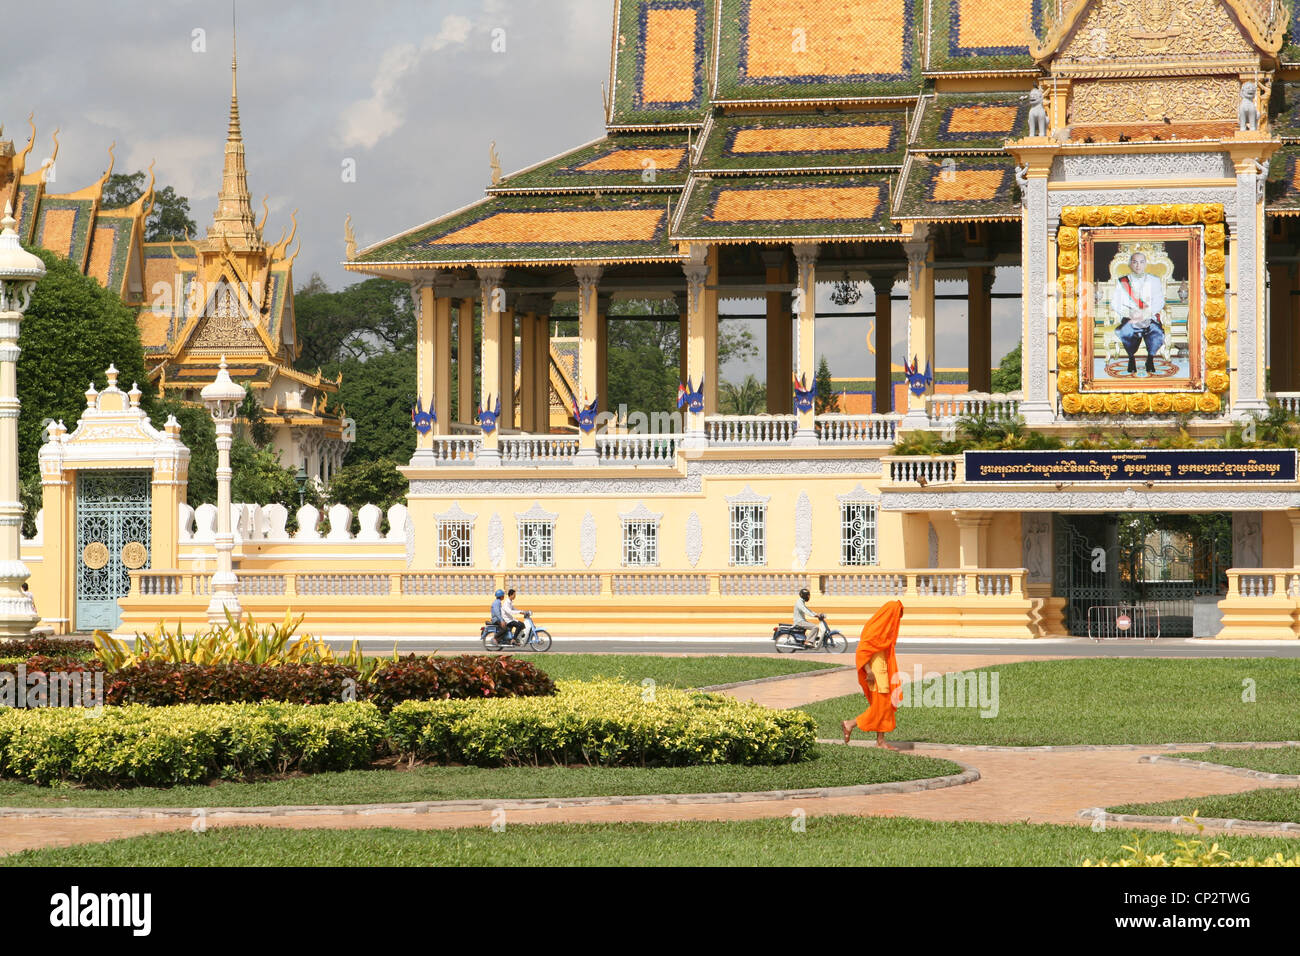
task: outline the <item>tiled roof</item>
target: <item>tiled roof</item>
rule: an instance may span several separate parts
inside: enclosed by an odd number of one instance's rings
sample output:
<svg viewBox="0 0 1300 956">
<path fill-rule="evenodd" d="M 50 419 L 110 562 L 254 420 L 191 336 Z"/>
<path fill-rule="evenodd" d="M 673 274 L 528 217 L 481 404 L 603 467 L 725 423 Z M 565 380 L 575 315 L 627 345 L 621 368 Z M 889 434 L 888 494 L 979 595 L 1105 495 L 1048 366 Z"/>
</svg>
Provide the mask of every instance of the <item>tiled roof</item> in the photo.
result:
<svg viewBox="0 0 1300 956">
<path fill-rule="evenodd" d="M 1014 171 L 1014 160 L 1008 156 L 925 156 L 917 154 L 910 157 L 904 169 L 899 201 L 894 209 L 894 218 L 900 220 L 1018 219 L 1021 213 Z"/>
<path fill-rule="evenodd" d="M 727 241 L 751 239 L 812 240 L 882 238 L 898 238 L 889 216 L 889 183 L 886 174 L 848 174 L 833 176 L 787 177 L 735 177 L 695 180 L 688 189 L 674 239 Z"/>
<path fill-rule="evenodd" d="M 1025 26 L 1030 22 L 1036 32 L 1042 30 L 1042 0 L 928 0 L 930 13 L 929 43 L 925 70 L 933 72 L 1024 70 L 1034 70 L 1034 62 L 1029 53 Z"/>
<path fill-rule="evenodd" d="M 842 100 L 915 95 L 920 91 L 921 71 L 920 29 L 923 0 L 720 0 L 719 42 L 716 69 L 716 99 L 720 101 L 779 100 Z"/>
<path fill-rule="evenodd" d="M 48 251 L 67 257 L 84 272 L 90 244 L 92 223 L 95 217 L 95 201 L 91 199 L 71 199 L 46 194 L 41 200 L 35 234 L 37 244 Z"/>
<path fill-rule="evenodd" d="M 1300 216 L 1300 143 L 1288 143 L 1280 148 L 1270 159 L 1265 198 L 1266 211 L 1271 214 L 1287 216 Z"/>
<path fill-rule="evenodd" d="M 707 58 L 713 42 L 712 27 L 714 11 L 713 0 L 616 0 L 614 50 L 611 75 L 612 93 L 611 126 L 678 125 L 699 124 L 705 115 L 707 95 Z"/>
<path fill-rule="evenodd" d="M 640 191 L 684 186 L 689 165 L 685 132 L 666 132 L 653 134 L 624 134 L 608 137 L 502 179 L 497 186 L 489 188 L 488 193 L 592 191 L 599 189 L 628 189 Z"/>
<path fill-rule="evenodd" d="M 641 259 L 679 260 L 681 256 L 668 241 L 668 196 L 620 193 L 606 196 L 495 196 L 362 252 L 352 262 L 359 265 L 419 263 L 469 265 L 505 263 L 572 261 L 609 262 Z"/>
<path fill-rule="evenodd" d="M 885 111 L 855 111 L 826 115 L 819 113 L 743 113 L 719 116 L 709 130 L 696 165 L 700 171 L 747 172 L 888 167 L 900 166 L 906 147 L 905 113 L 900 110 Z"/>
<path fill-rule="evenodd" d="M 87 272 L 107 289 L 126 299 L 125 283 L 127 264 L 130 253 L 135 221 L 131 216 L 115 216 L 101 212 L 96 220 L 89 253 Z"/>
<path fill-rule="evenodd" d="M 963 93 L 959 94 L 940 94 L 924 98 L 921 102 L 922 116 L 912 148 L 950 152 L 970 150 L 1003 152 L 1005 141 L 1027 133 L 1028 100 L 1023 94 L 1007 93 Z"/>
<path fill-rule="evenodd" d="M 1277 83 L 1274 88 L 1274 103 L 1280 104 L 1277 112 L 1271 116 L 1272 133 L 1286 139 L 1300 139 L 1300 82 Z"/>
</svg>

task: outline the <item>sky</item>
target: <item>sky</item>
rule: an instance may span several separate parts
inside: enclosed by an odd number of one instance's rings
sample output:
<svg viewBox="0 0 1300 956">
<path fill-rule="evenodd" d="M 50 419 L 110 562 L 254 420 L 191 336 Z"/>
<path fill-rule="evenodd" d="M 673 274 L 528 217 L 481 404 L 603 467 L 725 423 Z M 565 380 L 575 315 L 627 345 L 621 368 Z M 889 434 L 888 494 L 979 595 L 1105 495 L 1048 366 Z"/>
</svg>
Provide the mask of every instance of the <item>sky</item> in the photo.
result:
<svg viewBox="0 0 1300 956">
<path fill-rule="evenodd" d="M 489 149 L 494 141 L 507 174 L 596 139 L 603 134 L 602 84 L 608 79 L 613 0 L 269 0 L 256 4 L 244 1 L 238 15 L 239 94 L 250 189 L 259 218 L 263 194 L 268 196 L 267 241 L 278 239 L 296 208 L 302 249 L 294 266 L 298 284 L 318 272 L 332 289 L 359 279 L 344 271 L 344 219 L 350 214 L 361 249 L 477 200 L 490 180 Z M 229 105 L 232 31 L 230 3 L 194 0 L 47 0 L 6 9 L 5 79 L 0 91 L 0 122 L 20 150 L 27 139 L 26 115 L 36 112 L 36 165 L 51 154 L 53 129 L 61 129 L 53 192 L 70 192 L 90 185 L 106 171 L 109 144 L 116 141 L 116 172 L 133 172 L 155 162 L 158 182 L 190 198 L 192 217 L 204 232 L 217 203 Z M 851 320 L 818 321 L 818 352 L 826 352 L 837 377 L 873 374 L 863 326 Z M 995 305 L 994 362 L 1018 340 L 1019 317 Z M 938 366 L 965 365 L 964 340 L 939 334 Z M 895 359 L 905 354 L 905 311 L 895 306 Z M 763 371 L 762 359 L 725 370 L 728 377 Z M 964 322 L 963 315 L 941 316 L 941 322 Z M 866 285 L 861 310 L 872 297 Z"/>
</svg>

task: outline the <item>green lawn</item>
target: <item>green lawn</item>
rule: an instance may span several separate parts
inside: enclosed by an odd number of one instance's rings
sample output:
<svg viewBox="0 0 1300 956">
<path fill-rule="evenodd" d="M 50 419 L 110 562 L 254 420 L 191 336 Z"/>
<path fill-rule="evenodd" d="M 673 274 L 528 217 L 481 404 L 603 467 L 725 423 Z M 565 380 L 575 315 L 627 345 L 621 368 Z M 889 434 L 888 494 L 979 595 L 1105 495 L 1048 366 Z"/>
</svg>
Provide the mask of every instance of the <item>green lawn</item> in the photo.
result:
<svg viewBox="0 0 1300 956">
<path fill-rule="evenodd" d="M 1168 755 L 1175 758 L 1209 762 L 1228 766 L 1251 769 L 1267 773 L 1300 775 L 1300 746 L 1258 749 L 1232 749 L 1214 748 L 1198 752 L 1181 752 Z"/>
<path fill-rule="evenodd" d="M 1141 836 L 1150 852 L 1172 851 L 1176 835 L 1111 829 L 1097 834 L 1088 827 L 938 822 L 900 818 L 807 817 L 805 832 L 795 832 L 795 816 L 752 821 L 649 824 L 511 825 L 507 814 L 505 829 L 442 830 L 213 828 L 202 834 L 186 831 L 95 844 L 21 852 L 0 861 L 6 866 L 498 866 L 665 865 L 688 866 L 1075 866 L 1087 858 L 1126 858 L 1122 846 Z M 1300 840 L 1232 836 L 1215 839 L 1236 858 L 1300 852 Z"/>
<path fill-rule="evenodd" d="M 1201 818 L 1210 818 L 1300 823 L 1300 788 L 1273 787 L 1233 794 L 1223 794 L 1144 804 L 1128 804 L 1109 808 L 1109 812 L 1149 816 L 1184 816 L 1198 810 Z"/>
<path fill-rule="evenodd" d="M 0 780 L 0 805 L 8 807 L 218 807 L 385 803 L 450 800 L 597 796 L 672 793 L 745 792 L 843 786 L 910 780 L 961 773 L 961 768 L 950 761 L 865 748 L 818 745 L 813 761 L 775 766 L 708 766 L 661 768 L 536 767 L 490 768 L 425 766 L 408 771 L 380 770 L 317 773 L 278 781 L 176 787 L 109 790 L 49 787 L 10 780 Z"/>
<path fill-rule="evenodd" d="M 648 677 L 661 686 L 685 688 L 712 686 L 760 678 L 822 670 L 852 663 L 852 657 L 783 659 L 746 656 L 717 656 L 676 657 L 626 654 L 534 654 L 520 653 L 519 657 L 539 667 L 554 679 L 588 680 L 597 677 L 619 678 L 639 684 Z"/>
<path fill-rule="evenodd" d="M 1189 660 L 1092 658 L 1056 661 L 1012 663 L 982 669 L 998 675 L 996 716 L 984 718 L 976 707 L 900 707 L 897 728 L 892 737 L 902 740 L 995 745 L 1107 744 L 1219 741 L 1276 741 L 1295 739 L 1300 698 L 1300 659 L 1205 659 Z M 810 704 L 803 708 L 819 720 L 819 736 L 839 735 L 839 721 L 857 715 L 866 706 L 860 694 Z"/>
</svg>

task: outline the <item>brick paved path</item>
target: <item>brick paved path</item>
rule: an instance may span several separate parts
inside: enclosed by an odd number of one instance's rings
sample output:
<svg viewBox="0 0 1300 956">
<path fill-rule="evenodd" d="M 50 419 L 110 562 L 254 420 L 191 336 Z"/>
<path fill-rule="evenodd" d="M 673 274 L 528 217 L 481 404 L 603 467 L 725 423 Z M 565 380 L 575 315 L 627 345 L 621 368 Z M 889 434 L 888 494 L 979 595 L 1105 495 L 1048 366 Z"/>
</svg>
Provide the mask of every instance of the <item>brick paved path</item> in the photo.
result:
<svg viewBox="0 0 1300 956">
<path fill-rule="evenodd" d="M 1264 783 L 1234 774 L 1166 763 L 1139 763 L 1140 755 L 1172 752 L 1163 747 L 1089 751 L 1011 750 L 983 751 L 972 748 L 939 748 L 918 744 L 915 751 L 953 759 L 979 769 L 981 780 L 958 787 L 914 793 L 764 801 L 730 804 L 680 804 L 511 809 L 507 825 L 568 822 L 658 822 L 680 820 L 727 820 L 788 817 L 796 806 L 811 815 L 904 816 L 941 820 L 1049 823 L 1079 825 L 1078 811 L 1088 807 L 1168 800 L 1257 789 Z M 100 841 L 147 833 L 188 829 L 190 819 L 91 819 L 36 817 L 0 820 L 0 854 L 36 847 Z M 392 827 L 410 829 L 438 829 L 488 825 L 491 821 L 490 810 L 425 813 L 389 810 L 366 812 L 318 811 L 259 817 L 224 817 L 218 809 L 206 814 L 207 826 L 248 825 L 295 828 Z M 857 692 L 856 678 L 851 669 L 738 688 L 728 693 L 774 706 L 789 706 Z M 928 671 L 952 670 L 1040 658 L 979 657 L 917 653 L 899 660 L 906 673 L 918 662 Z M 1149 829 L 1186 829 L 1152 824 Z"/>
</svg>

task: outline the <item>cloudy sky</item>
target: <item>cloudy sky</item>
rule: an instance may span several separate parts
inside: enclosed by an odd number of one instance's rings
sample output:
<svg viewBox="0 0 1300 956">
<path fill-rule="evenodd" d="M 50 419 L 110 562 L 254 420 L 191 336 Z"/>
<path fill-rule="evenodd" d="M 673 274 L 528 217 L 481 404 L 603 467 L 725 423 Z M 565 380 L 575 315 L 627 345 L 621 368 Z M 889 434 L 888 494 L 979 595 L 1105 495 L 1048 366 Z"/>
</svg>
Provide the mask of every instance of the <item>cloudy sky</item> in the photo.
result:
<svg viewBox="0 0 1300 956">
<path fill-rule="evenodd" d="M 302 248 L 294 270 L 299 283 L 317 271 L 334 289 L 356 280 L 342 269 L 344 218 L 350 213 L 362 248 L 478 199 L 490 178 L 489 146 L 494 140 L 508 173 L 599 137 L 603 131 L 601 88 L 608 75 L 613 0 L 265 0 L 257 4 L 243 0 L 238 29 L 240 110 L 255 209 L 269 193 L 268 239 L 274 240 L 297 208 Z M 230 3 L 194 0 L 45 0 L 6 8 L 5 80 L 0 98 L 0 121 L 20 150 L 27 137 L 26 115 L 36 112 L 36 162 L 50 155 L 52 130 L 61 128 L 54 192 L 69 192 L 93 183 L 106 169 L 108 144 L 117 142 L 117 171 L 144 169 L 156 159 L 158 181 L 186 195 L 202 232 L 211 218 L 219 185 L 229 101 L 231 34 Z M 871 374 L 862 327 L 845 321 L 818 324 L 836 375 Z M 994 360 L 1018 338 L 1014 315 L 995 323 Z M 939 365 L 965 365 L 964 343 L 940 335 Z M 895 357 L 902 357 L 906 322 L 895 320 Z M 355 182 L 345 181 L 345 170 L 355 167 Z"/>
</svg>

